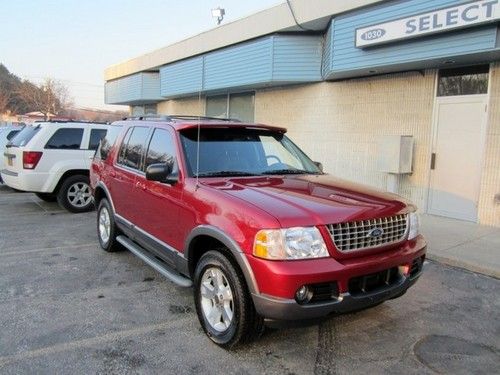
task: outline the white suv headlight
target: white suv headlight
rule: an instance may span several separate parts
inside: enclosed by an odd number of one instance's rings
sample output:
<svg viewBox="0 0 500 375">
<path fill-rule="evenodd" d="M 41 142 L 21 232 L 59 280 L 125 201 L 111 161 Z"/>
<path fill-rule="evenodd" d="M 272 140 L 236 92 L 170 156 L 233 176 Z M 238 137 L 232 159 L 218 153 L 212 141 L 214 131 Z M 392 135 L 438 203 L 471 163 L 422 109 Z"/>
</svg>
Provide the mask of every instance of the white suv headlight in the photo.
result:
<svg viewBox="0 0 500 375">
<path fill-rule="evenodd" d="M 274 260 L 284 260 L 305 259 L 327 257 L 329 256 L 325 243 L 319 231 L 316 227 L 296 227 L 285 229 L 263 230 L 256 233 L 253 250 L 253 254 L 257 257 Z"/>
<path fill-rule="evenodd" d="M 409 240 L 413 239 L 418 236 L 419 232 L 419 216 L 416 212 L 413 212 L 409 213 L 409 227 L 408 238 Z"/>
</svg>

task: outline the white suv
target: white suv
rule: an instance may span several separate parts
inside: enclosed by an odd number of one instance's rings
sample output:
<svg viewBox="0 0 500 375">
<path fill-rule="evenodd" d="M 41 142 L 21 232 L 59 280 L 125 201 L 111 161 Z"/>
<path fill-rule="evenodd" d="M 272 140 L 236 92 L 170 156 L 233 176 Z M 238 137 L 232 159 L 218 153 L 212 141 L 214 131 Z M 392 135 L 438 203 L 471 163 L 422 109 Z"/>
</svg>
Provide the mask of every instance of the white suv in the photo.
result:
<svg viewBox="0 0 500 375">
<path fill-rule="evenodd" d="M 100 123 L 80 122 L 35 122 L 32 126 L 27 126 L 7 144 L 4 152 L 5 166 L 1 172 L 1 176 L 5 184 L 17 190 L 33 192 L 41 199 L 47 201 L 57 201 L 63 207 L 72 212 L 84 212 L 93 209 L 93 203 L 89 183 L 89 171 L 91 160 L 101 140 L 107 132 L 109 125 Z"/>
</svg>

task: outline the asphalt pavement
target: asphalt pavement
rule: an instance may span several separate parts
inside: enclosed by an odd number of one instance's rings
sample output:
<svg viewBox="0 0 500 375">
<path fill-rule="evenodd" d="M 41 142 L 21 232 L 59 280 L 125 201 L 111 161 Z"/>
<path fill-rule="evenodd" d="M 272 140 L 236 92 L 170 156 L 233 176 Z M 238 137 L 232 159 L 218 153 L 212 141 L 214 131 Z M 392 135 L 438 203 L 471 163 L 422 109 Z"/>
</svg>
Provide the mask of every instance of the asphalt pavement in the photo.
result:
<svg viewBox="0 0 500 375">
<path fill-rule="evenodd" d="M 403 297 L 362 312 L 329 318 L 317 324 L 299 328 L 268 329 L 260 340 L 233 351 L 227 351 L 212 344 L 202 331 L 196 317 L 191 289 L 177 287 L 127 252 L 108 254 L 98 248 L 94 213 L 72 214 L 62 210 L 54 203 L 42 202 L 32 194 L 15 192 L 0 185 L 0 374 L 222 374 L 390 374 L 477 373 L 490 374 L 500 372 L 500 280 L 436 262 L 427 262 L 423 276 Z"/>
</svg>

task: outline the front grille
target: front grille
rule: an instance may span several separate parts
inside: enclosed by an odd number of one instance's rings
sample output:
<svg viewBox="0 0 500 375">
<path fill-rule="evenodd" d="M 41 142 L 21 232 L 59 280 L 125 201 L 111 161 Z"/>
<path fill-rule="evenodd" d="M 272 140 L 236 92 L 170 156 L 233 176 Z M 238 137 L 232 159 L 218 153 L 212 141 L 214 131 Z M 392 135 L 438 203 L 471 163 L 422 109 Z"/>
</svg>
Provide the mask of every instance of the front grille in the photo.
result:
<svg viewBox="0 0 500 375">
<path fill-rule="evenodd" d="M 398 242 L 404 239 L 407 230 L 408 220 L 406 213 L 394 216 L 374 219 L 333 224 L 327 226 L 333 241 L 338 250 L 344 252 L 348 252 L 373 248 Z"/>
<path fill-rule="evenodd" d="M 391 286 L 395 284 L 399 281 L 401 277 L 397 267 L 393 267 L 393 268 L 386 270 L 367 275 L 357 277 L 350 279 L 348 283 L 348 287 L 349 293 L 353 296 L 358 296 L 364 294 L 378 291 L 386 288 Z"/>
</svg>

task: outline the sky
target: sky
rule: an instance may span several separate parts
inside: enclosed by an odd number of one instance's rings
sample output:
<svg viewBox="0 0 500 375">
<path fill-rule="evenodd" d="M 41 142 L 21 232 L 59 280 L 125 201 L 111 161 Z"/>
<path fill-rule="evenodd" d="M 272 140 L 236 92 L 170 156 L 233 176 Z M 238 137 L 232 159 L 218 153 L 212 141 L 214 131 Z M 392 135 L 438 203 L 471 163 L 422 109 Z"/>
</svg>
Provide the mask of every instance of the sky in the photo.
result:
<svg viewBox="0 0 500 375">
<path fill-rule="evenodd" d="M 221 6 L 226 12 L 223 24 L 283 2 L 283 0 L 82 0 L 0 0 L 0 61 L 13 73 L 22 78 L 39 83 L 48 77 L 57 79 L 67 86 L 76 106 L 114 110 L 126 107 L 104 105 L 104 68 L 165 46 L 215 27 L 216 23 L 211 14 L 211 9 Z"/>
</svg>

